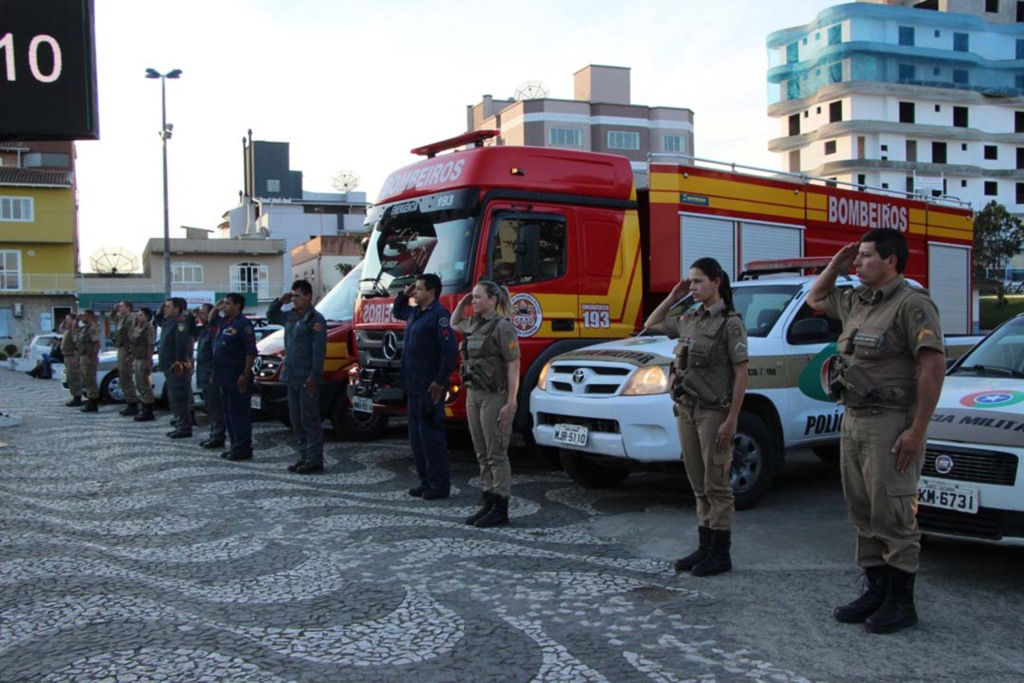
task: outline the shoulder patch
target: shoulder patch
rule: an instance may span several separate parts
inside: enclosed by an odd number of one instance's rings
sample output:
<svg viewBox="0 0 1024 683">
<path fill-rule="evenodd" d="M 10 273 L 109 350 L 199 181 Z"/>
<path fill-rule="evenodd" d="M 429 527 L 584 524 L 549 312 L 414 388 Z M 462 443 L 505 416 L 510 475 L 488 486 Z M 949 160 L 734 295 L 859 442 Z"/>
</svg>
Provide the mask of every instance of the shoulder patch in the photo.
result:
<svg viewBox="0 0 1024 683">
<path fill-rule="evenodd" d="M 916 306 L 911 308 L 911 314 L 915 321 L 920 322 L 924 320 L 925 316 L 924 311 L 920 307 Z"/>
<path fill-rule="evenodd" d="M 323 327 L 321 323 L 318 322 L 313 325 L 313 330 L 318 333 L 322 331 Z"/>
<path fill-rule="evenodd" d="M 245 333 L 250 335 L 254 333 L 253 327 L 250 325 L 245 328 Z"/>
<path fill-rule="evenodd" d="M 449 318 L 447 317 L 442 317 L 438 319 L 438 323 L 440 327 L 444 328 L 448 327 L 449 323 Z"/>
<path fill-rule="evenodd" d="M 186 330 L 186 324 L 184 323 L 179 323 L 177 326 L 178 331 L 181 332 L 185 332 Z"/>
</svg>

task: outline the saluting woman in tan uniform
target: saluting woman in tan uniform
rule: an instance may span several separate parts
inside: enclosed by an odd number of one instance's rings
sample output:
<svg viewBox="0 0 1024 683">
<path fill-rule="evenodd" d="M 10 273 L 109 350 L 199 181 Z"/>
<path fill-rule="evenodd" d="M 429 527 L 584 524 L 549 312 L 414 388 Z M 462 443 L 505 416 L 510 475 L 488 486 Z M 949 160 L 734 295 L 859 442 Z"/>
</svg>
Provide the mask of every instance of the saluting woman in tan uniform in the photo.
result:
<svg viewBox="0 0 1024 683">
<path fill-rule="evenodd" d="M 482 280 L 457 304 L 451 319 L 451 326 L 463 335 L 460 351 L 462 356 L 462 377 L 468 389 L 467 409 L 470 432 L 481 471 L 481 487 L 483 491 L 483 504 L 479 510 L 465 520 L 465 524 L 486 527 L 508 524 L 508 508 L 511 491 L 511 471 L 507 453 L 512 422 L 516 412 L 519 383 L 520 352 L 516 330 L 507 316 L 512 310 L 507 289 L 489 280 Z M 464 319 L 464 310 L 471 302 L 474 313 L 470 319 Z"/>
<path fill-rule="evenodd" d="M 671 384 L 685 469 L 696 499 L 699 549 L 674 563 L 677 571 L 689 571 L 696 576 L 709 576 L 731 570 L 731 530 L 735 507 L 730 478 L 733 439 L 747 384 L 747 338 L 745 326 L 733 308 L 729 277 L 714 258 L 700 258 L 691 265 L 688 280 L 681 281 L 647 319 L 646 328 L 679 339 L 672 371 Z M 667 312 L 688 290 L 699 304 L 674 321 L 665 320 Z"/>
</svg>

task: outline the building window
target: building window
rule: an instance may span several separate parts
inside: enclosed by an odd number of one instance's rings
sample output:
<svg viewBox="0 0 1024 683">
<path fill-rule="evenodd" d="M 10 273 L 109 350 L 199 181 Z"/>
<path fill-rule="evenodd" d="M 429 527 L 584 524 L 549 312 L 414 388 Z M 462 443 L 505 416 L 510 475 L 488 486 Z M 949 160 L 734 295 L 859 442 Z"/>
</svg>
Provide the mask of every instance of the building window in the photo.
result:
<svg viewBox="0 0 1024 683">
<path fill-rule="evenodd" d="M 899 82 L 909 82 L 915 80 L 916 76 L 916 70 L 914 65 L 910 64 L 898 64 L 898 78 Z"/>
<path fill-rule="evenodd" d="M 609 149 L 636 150 L 640 150 L 640 138 L 639 133 L 635 132 L 619 131 L 608 131 L 607 138 L 607 145 Z"/>
<path fill-rule="evenodd" d="M 278 193 L 280 192 L 280 179 L 267 179 L 267 192 Z"/>
<path fill-rule="evenodd" d="M 795 42 L 788 45 L 786 49 L 786 64 L 792 64 L 799 62 L 799 45 Z"/>
<path fill-rule="evenodd" d="M 789 172 L 793 173 L 797 173 L 801 171 L 800 150 L 791 150 L 788 155 Z"/>
<path fill-rule="evenodd" d="M 250 262 L 242 262 L 230 266 L 231 289 L 236 292 L 243 293 L 257 293 L 259 298 L 264 299 L 269 298 L 269 282 L 268 267 L 262 264 Z"/>
<path fill-rule="evenodd" d="M 203 266 L 199 264 L 187 262 L 172 262 L 171 267 L 172 283 L 177 284 L 201 284 L 203 281 Z"/>
<path fill-rule="evenodd" d="M 915 31 L 914 27 L 906 26 L 898 26 L 898 44 L 902 46 L 915 46 Z"/>
<path fill-rule="evenodd" d="M 800 135 L 800 118 L 798 114 L 795 114 L 788 117 L 788 135 L 791 136 Z"/>
<path fill-rule="evenodd" d="M 1024 204 L 1024 183 L 1016 183 L 1016 205 Z"/>
<path fill-rule="evenodd" d="M 905 192 L 909 195 L 915 194 L 914 176 L 907 176 L 905 180 Z"/>
<path fill-rule="evenodd" d="M 34 219 L 34 206 L 32 197 L 0 197 L 0 221 L 21 222 L 32 222 Z"/>
<path fill-rule="evenodd" d="M 936 77 L 940 75 L 940 68 L 938 67 L 933 67 L 932 72 L 933 72 L 933 76 L 937 76 Z"/>
<path fill-rule="evenodd" d="M 965 152 L 968 151 L 968 144 L 966 143 L 962 143 L 961 146 L 961 150 Z"/>
<path fill-rule="evenodd" d="M 866 174 L 857 174 L 857 184 L 859 190 L 864 190 L 866 185 Z"/>
<path fill-rule="evenodd" d="M 583 148 L 583 139 L 582 130 L 573 128 L 549 128 L 548 144 L 551 146 Z"/>
<path fill-rule="evenodd" d="M 840 122 L 843 120 L 842 111 L 842 101 L 831 102 L 829 106 L 829 119 L 830 123 Z"/>
<path fill-rule="evenodd" d="M 21 254 L 20 250 L 0 250 L 0 291 L 21 290 L 21 269 L 20 258 Z"/>
<path fill-rule="evenodd" d="M 1015 74 L 1015 86 L 1017 90 L 1024 90 L 1024 75 L 1020 74 Z"/>
<path fill-rule="evenodd" d="M 968 184 L 966 179 L 962 179 L 960 182 L 960 187 L 963 188 L 967 188 Z"/>
<path fill-rule="evenodd" d="M 1024 112 L 1019 111 L 1015 113 L 1015 132 L 1019 133 L 1024 132 Z"/>
<path fill-rule="evenodd" d="M 828 44 L 831 45 L 837 44 L 842 42 L 842 29 L 841 25 L 835 25 L 830 27 L 828 31 Z"/>
<path fill-rule="evenodd" d="M 944 142 L 932 142 L 932 163 L 939 164 L 943 164 L 947 163 L 947 144 Z"/>
<path fill-rule="evenodd" d="M 899 122 L 904 123 L 915 123 L 915 105 L 911 102 L 899 102 Z"/>
<path fill-rule="evenodd" d="M 963 127 L 965 128 L 969 126 L 968 107 L 953 106 L 953 127 Z"/>
<path fill-rule="evenodd" d="M 906 143 L 905 157 L 907 162 L 917 162 L 917 140 L 907 140 Z"/>
<path fill-rule="evenodd" d="M 998 160 L 998 147 L 994 145 L 984 145 L 984 159 L 989 160 Z"/>
<path fill-rule="evenodd" d="M 835 154 L 837 150 L 837 144 L 835 140 L 834 140 L 824 142 L 824 155 L 830 155 Z"/>
<path fill-rule="evenodd" d="M 829 65 L 828 70 L 830 83 L 838 83 L 843 81 L 843 68 L 841 62 L 836 62 Z"/>
<path fill-rule="evenodd" d="M 954 32 L 953 37 L 953 51 L 968 52 L 969 50 L 969 34 L 964 33 Z"/>
<path fill-rule="evenodd" d="M 995 181 L 984 181 L 984 196 L 998 196 L 998 183 Z"/>
<path fill-rule="evenodd" d="M 989 13 L 999 13 L 999 0 L 986 0 L 985 5 L 985 11 Z"/>
<path fill-rule="evenodd" d="M 662 146 L 664 151 L 684 154 L 687 153 L 684 137 L 680 135 L 662 135 Z"/>
<path fill-rule="evenodd" d="M 969 82 L 968 71 L 964 69 L 954 69 L 952 72 L 952 83 L 959 85 L 968 85 Z"/>
<path fill-rule="evenodd" d="M 1024 169 L 1024 148 L 1016 148 L 1016 169 Z"/>
<path fill-rule="evenodd" d="M 1018 24 L 1024 22 L 1024 2 L 1018 1 L 1016 7 L 1016 15 L 1015 19 Z"/>
<path fill-rule="evenodd" d="M 1024 40 L 1020 39 L 1016 39 L 1016 43 L 1015 58 L 1018 60 L 1024 59 Z"/>
</svg>

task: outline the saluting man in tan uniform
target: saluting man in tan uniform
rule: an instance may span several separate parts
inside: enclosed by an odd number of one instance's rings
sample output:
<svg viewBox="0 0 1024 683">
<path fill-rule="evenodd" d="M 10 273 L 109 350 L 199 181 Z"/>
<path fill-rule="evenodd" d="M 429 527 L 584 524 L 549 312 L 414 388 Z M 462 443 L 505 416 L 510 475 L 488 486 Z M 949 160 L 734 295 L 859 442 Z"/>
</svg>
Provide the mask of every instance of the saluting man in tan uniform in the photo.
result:
<svg viewBox="0 0 1024 683">
<path fill-rule="evenodd" d="M 891 633 L 918 623 L 913 595 L 916 572 L 919 566 L 920 534 L 916 520 L 918 481 L 923 465 L 926 430 L 939 397 L 945 370 L 945 353 L 938 311 L 927 292 L 911 287 L 902 276 L 909 252 L 903 234 L 893 229 L 875 229 L 865 233 L 859 242 L 844 246 L 817 279 L 807 297 L 810 307 L 842 320 L 844 329 L 838 341 L 834 390 L 846 406 L 841 439 L 841 475 L 849 516 L 857 530 L 856 562 L 867 574 L 866 590 L 857 600 L 835 609 L 834 618 L 842 623 L 863 623 L 870 633 Z M 847 273 L 854 264 L 862 286 L 840 292 L 834 285 L 838 276 Z"/>
<path fill-rule="evenodd" d="M 748 352 L 746 327 L 733 307 L 729 277 L 715 259 L 706 257 L 692 263 L 688 279 L 677 284 L 666 299 L 652 312 L 645 323 L 646 329 L 680 339 L 675 348 L 676 359 L 673 365 L 671 387 L 685 470 L 696 499 L 699 545 L 697 550 L 674 563 L 676 571 L 689 571 L 695 576 L 708 576 L 731 571 L 731 531 L 735 508 L 730 478 L 734 437 L 747 385 Z M 665 320 L 668 311 L 688 290 L 699 305 L 672 322 Z"/>
<path fill-rule="evenodd" d="M 130 330 L 134 319 L 132 311 L 134 307 L 130 301 L 124 300 L 118 304 L 113 320 L 117 323 L 117 328 L 114 338 L 114 343 L 117 350 L 117 361 L 119 382 L 127 403 L 126 408 L 120 411 L 120 415 L 131 416 L 139 415 L 138 400 L 134 378 L 134 365 L 131 350 Z"/>
<path fill-rule="evenodd" d="M 68 313 L 62 322 L 58 331 L 62 333 L 61 350 L 64 360 L 68 389 L 72 399 L 64 404 L 69 407 L 78 407 L 82 405 L 81 397 L 82 391 L 81 376 L 77 351 L 77 340 L 76 342 L 78 316 Z"/>
<path fill-rule="evenodd" d="M 152 385 L 152 359 L 156 338 L 156 328 L 152 322 L 153 313 L 150 308 L 143 307 L 133 319 L 129 328 L 129 336 L 133 361 L 134 383 L 140 400 L 142 404 L 140 413 L 134 417 L 134 421 L 145 422 L 154 420 L 153 406 L 154 400 Z"/>
<path fill-rule="evenodd" d="M 82 385 L 87 401 L 81 412 L 97 412 L 99 395 L 97 383 L 98 359 L 100 347 L 100 333 L 98 323 L 92 310 L 87 310 L 83 312 L 77 340 L 77 349 Z"/>
</svg>

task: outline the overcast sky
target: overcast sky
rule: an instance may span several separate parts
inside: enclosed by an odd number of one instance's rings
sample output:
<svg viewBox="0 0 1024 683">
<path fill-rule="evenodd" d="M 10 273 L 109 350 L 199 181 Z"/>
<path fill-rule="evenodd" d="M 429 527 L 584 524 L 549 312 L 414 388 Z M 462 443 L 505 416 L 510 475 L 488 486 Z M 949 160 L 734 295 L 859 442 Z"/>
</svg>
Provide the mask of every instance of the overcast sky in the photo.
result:
<svg viewBox="0 0 1024 683">
<path fill-rule="evenodd" d="M 333 191 L 331 179 L 340 170 L 353 170 L 361 180 L 359 187 L 373 202 L 388 172 L 415 160 L 410 148 L 465 132 L 467 108 L 487 94 L 506 99 L 525 81 L 542 81 L 554 98 L 573 98 L 573 73 L 590 63 L 630 67 L 633 104 L 691 108 L 695 113 L 695 151 L 698 156 L 779 169 L 778 157 L 767 151 L 767 140 L 778 135 L 778 123 L 768 118 L 765 37 L 770 31 L 810 22 L 821 9 L 837 3 L 820 0 L 722 0 L 713 4 L 691 0 L 649 0 L 643 3 L 520 0 L 515 3 L 385 0 L 99 0 L 95 6 L 101 141 L 78 143 L 81 266 L 89 270 L 89 256 L 102 247 L 122 246 L 140 255 L 147 239 L 163 235 L 159 81 L 144 79 L 145 68 L 184 71 L 180 80 L 167 82 L 168 121 L 175 126 L 169 145 L 170 236 L 182 237 L 181 225 L 214 229 L 225 211 L 237 205 L 242 182 L 242 138 L 251 127 L 255 139 L 291 142 L 292 169 L 303 171 L 306 191 Z"/>
</svg>

